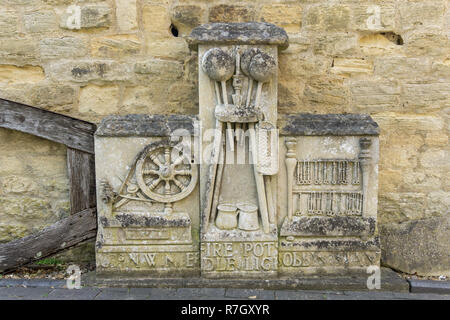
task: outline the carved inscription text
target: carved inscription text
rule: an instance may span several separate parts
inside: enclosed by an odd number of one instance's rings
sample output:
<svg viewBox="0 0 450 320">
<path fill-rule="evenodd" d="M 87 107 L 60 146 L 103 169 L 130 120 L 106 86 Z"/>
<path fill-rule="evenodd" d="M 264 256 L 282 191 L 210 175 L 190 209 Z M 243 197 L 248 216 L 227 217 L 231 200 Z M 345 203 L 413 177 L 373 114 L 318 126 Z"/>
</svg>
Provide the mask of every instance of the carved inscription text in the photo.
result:
<svg viewBox="0 0 450 320">
<path fill-rule="evenodd" d="M 223 272 L 238 271 L 277 271 L 277 260 L 278 252 L 276 242 L 208 242 L 206 243 L 202 243 L 201 250 L 202 248 L 202 270 L 207 271 Z"/>
</svg>

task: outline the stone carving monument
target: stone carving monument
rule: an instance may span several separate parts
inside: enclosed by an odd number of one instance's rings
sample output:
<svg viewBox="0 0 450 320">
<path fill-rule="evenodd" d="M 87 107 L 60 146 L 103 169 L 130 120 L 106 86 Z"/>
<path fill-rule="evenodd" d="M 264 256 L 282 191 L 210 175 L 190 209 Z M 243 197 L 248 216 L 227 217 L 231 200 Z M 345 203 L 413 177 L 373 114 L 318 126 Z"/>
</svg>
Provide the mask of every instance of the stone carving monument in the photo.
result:
<svg viewBox="0 0 450 320">
<path fill-rule="evenodd" d="M 378 126 L 368 115 L 348 115 L 289 114 L 277 117 L 278 52 L 288 47 L 288 37 L 283 29 L 269 23 L 217 23 L 195 27 L 188 39 L 191 49 L 198 51 L 199 77 L 199 116 L 179 116 L 143 115 L 111 116 L 104 119 L 96 133 L 95 147 L 98 205 L 97 274 L 138 274 L 143 277 L 259 278 L 263 279 L 322 274 L 344 274 L 366 270 L 369 265 L 379 266 L 380 253 L 377 225 Z"/>
</svg>

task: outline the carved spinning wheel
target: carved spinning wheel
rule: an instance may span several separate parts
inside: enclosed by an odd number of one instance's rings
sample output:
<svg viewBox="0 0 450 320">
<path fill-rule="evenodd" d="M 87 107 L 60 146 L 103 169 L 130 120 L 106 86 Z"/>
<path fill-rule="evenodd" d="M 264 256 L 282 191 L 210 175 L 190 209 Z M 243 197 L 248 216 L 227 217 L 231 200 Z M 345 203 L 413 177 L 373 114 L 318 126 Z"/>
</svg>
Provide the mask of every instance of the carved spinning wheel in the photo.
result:
<svg viewBox="0 0 450 320">
<path fill-rule="evenodd" d="M 197 180 L 198 173 L 197 166 L 191 163 L 190 155 L 184 155 L 181 149 L 168 143 L 163 144 L 152 144 L 147 147 L 138 158 L 136 165 L 136 179 L 139 186 L 143 193 L 153 200 L 166 203 L 174 202 L 182 199 L 190 194 L 195 187 Z"/>
</svg>

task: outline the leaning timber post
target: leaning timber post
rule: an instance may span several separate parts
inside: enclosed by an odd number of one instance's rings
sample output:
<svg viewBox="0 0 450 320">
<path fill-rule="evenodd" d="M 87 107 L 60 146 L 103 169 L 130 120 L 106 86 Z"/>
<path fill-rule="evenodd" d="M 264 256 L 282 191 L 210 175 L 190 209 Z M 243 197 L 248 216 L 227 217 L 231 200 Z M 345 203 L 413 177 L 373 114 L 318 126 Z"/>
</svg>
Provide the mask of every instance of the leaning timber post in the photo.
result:
<svg viewBox="0 0 450 320">
<path fill-rule="evenodd" d="M 0 99 L 0 127 L 23 132 L 66 145 L 67 149 L 67 164 L 70 186 L 70 211 L 71 215 L 40 231 L 29 236 L 0 245 L 0 272 L 9 272 L 21 266 L 57 253 L 85 241 L 95 237 L 97 227 L 95 181 L 94 144 L 93 135 L 96 129 L 96 125 L 91 123 L 4 99 Z"/>
</svg>

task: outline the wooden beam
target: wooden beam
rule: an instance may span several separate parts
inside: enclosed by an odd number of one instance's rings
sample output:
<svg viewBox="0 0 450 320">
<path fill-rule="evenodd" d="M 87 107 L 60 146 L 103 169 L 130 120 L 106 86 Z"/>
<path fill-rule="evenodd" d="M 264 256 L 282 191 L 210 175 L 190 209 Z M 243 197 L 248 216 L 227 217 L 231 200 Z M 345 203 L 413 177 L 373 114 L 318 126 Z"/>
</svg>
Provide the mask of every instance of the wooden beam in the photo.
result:
<svg viewBox="0 0 450 320">
<path fill-rule="evenodd" d="M 80 211 L 96 206 L 95 169 L 94 155 L 74 149 L 68 148 L 67 151 L 67 162 L 70 185 L 70 194 L 71 214 L 74 214 Z"/>
<path fill-rule="evenodd" d="M 88 209 L 63 219 L 35 234 L 0 245 L 0 272 L 5 272 L 13 270 L 21 266 L 57 253 L 89 239 L 95 238 L 97 225 L 96 213 L 96 209 Z"/>
<path fill-rule="evenodd" d="M 76 119 L 66 116 L 4 99 L 0 99 L 0 127 L 16 130 L 38 136 L 55 142 L 64 144 L 69 147 L 78 150 L 89 153 L 94 154 L 94 133 L 96 129 L 96 125 L 92 123 Z"/>
</svg>

